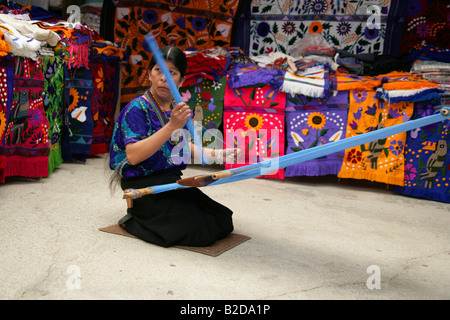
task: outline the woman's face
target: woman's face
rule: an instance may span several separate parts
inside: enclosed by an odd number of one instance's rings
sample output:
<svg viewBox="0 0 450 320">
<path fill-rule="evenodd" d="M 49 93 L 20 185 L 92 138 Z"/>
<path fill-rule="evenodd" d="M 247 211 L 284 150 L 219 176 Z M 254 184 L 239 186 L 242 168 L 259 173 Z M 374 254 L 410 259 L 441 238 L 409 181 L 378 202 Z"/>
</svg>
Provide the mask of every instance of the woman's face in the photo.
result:
<svg viewBox="0 0 450 320">
<path fill-rule="evenodd" d="M 156 96 L 162 100 L 172 100 L 173 97 L 168 84 L 166 81 L 166 78 L 158 64 L 156 64 L 149 72 L 149 78 L 152 85 L 152 91 Z M 181 86 L 184 80 L 181 76 L 181 74 L 176 66 L 170 61 L 166 61 L 167 66 L 177 87 Z"/>
</svg>

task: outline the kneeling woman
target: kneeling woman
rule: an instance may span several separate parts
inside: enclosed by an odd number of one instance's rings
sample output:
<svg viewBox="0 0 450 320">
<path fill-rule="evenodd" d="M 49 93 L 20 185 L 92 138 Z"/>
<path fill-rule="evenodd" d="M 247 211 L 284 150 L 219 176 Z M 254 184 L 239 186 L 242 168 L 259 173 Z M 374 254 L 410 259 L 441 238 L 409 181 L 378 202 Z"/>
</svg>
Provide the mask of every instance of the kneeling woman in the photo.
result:
<svg viewBox="0 0 450 320">
<path fill-rule="evenodd" d="M 174 105 L 171 91 L 163 73 L 153 58 L 149 66 L 150 89 L 141 96 L 130 101 L 120 113 L 115 124 L 110 150 L 110 168 L 120 176 L 120 183 L 123 190 L 131 188 L 136 189 L 175 182 L 180 179 L 187 164 L 175 164 L 172 160 L 171 155 L 174 144 L 170 138 L 175 130 L 184 128 L 191 115 L 190 107 L 184 102 Z M 133 200 L 133 205 L 127 209 L 127 215 L 118 222 L 127 232 L 147 242 L 166 247 L 175 245 L 198 246 L 207 246 L 233 232 L 232 211 L 209 197 L 197 188 L 185 188 L 146 196 Z M 187 60 L 183 51 L 176 47 L 162 47 L 161 51 L 176 85 L 180 88 L 185 78 Z"/>
</svg>

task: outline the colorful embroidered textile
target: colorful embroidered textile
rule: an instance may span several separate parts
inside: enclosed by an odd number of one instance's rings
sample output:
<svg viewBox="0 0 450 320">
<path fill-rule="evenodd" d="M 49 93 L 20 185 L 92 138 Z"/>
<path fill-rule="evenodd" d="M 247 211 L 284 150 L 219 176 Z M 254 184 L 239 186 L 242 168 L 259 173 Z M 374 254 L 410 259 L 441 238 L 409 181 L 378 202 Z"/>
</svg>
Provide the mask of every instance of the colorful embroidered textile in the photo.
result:
<svg viewBox="0 0 450 320">
<path fill-rule="evenodd" d="M 147 34 L 151 32 L 157 41 L 159 46 L 171 45 L 176 46 L 183 50 L 196 50 L 209 49 L 217 47 L 226 47 L 230 46 L 231 28 L 234 15 L 238 5 L 238 1 L 216 2 L 205 0 L 194 1 L 190 0 L 180 1 L 161 0 L 157 1 L 121 1 L 117 4 L 115 30 L 115 42 L 120 43 L 120 47 L 130 55 L 129 64 L 123 68 L 123 81 L 122 102 L 127 102 L 135 97 L 136 92 L 149 87 L 147 72 L 150 54 L 143 49 L 142 44 Z"/>
<path fill-rule="evenodd" d="M 417 60 L 431 60 L 441 62 L 450 63 L 450 50 L 440 46 L 436 46 L 426 45 L 421 44 L 415 46 L 412 51 L 408 59 L 409 62 L 412 63 Z"/>
<path fill-rule="evenodd" d="M 382 83 L 382 78 L 376 78 L 368 76 L 360 76 L 347 73 L 339 72 L 339 71 L 335 73 L 336 85 L 337 90 L 341 91 L 360 90 L 368 91 L 373 90 L 380 86 Z"/>
<path fill-rule="evenodd" d="M 449 39 L 450 35 L 449 20 L 450 8 L 448 5 L 448 1 L 426 1 L 417 0 L 413 1 L 408 1 L 408 8 L 400 43 L 400 49 L 399 53 L 405 53 L 409 52 L 411 48 L 424 42 L 429 45 L 439 46 L 446 48 L 450 48 L 448 41 L 443 41 L 443 39 Z"/>
<path fill-rule="evenodd" d="M 63 138 L 63 160 L 74 161 L 74 155 L 89 155 L 91 152 L 91 148 L 94 123 L 92 113 L 92 108 L 93 82 L 91 72 L 85 68 L 73 68 L 69 69 L 65 68 L 65 94 L 67 106 L 65 113 L 65 128 Z"/>
<path fill-rule="evenodd" d="M 285 72 L 277 70 L 271 70 L 259 66 L 254 63 L 250 63 L 244 64 L 237 63 L 229 70 L 227 82 L 227 86 L 231 88 L 236 88 L 250 86 L 259 86 L 268 85 L 274 87 L 274 89 L 279 89 L 283 83 L 284 76 Z"/>
<path fill-rule="evenodd" d="M 76 28 L 70 23 L 62 21 L 55 23 L 38 21 L 33 23 L 42 29 L 51 31 L 59 36 L 60 40 L 54 48 L 55 54 L 59 54 L 66 60 L 69 69 L 81 67 L 89 68 L 89 53 L 92 41 L 97 39 L 98 37 L 90 27 L 77 23 Z"/>
<path fill-rule="evenodd" d="M 6 140 L 6 158 L 7 166 L 5 170 L 5 176 L 47 177 L 49 173 L 49 123 L 46 117 L 42 97 L 44 86 L 44 81 L 41 64 L 40 60 L 34 61 L 30 59 L 15 56 L 14 94 L 7 131 Z"/>
<path fill-rule="evenodd" d="M 260 86 L 236 88 L 231 88 L 227 85 L 225 89 L 225 110 L 242 111 L 247 111 L 251 112 L 256 110 L 269 113 L 283 113 L 285 108 L 286 100 L 286 93 L 278 91 L 269 86 Z"/>
<path fill-rule="evenodd" d="M 339 108 L 348 107 L 349 100 L 347 91 L 341 91 L 337 92 L 329 92 L 325 97 L 321 98 L 314 98 L 309 96 L 297 95 L 286 95 L 286 111 L 296 111 L 300 106 L 302 109 L 309 110 L 309 109 L 314 110 L 318 106 L 339 106 Z"/>
<path fill-rule="evenodd" d="M 119 66 L 117 62 L 109 61 L 105 58 L 100 60 L 98 62 L 91 60 L 88 68 L 91 70 L 93 90 L 91 103 L 92 111 L 93 125 L 92 140 L 90 152 L 92 154 L 102 154 L 108 152 L 114 125 L 114 115 L 118 98 L 119 70 Z"/>
<path fill-rule="evenodd" d="M 202 50 L 204 51 L 190 52 L 185 52 L 187 59 L 187 63 L 186 78 L 182 86 L 188 86 L 200 82 L 205 78 L 219 82 L 221 77 L 226 75 L 226 71 L 228 67 L 229 62 L 226 56 L 212 52 L 209 53 L 210 50 Z"/>
<path fill-rule="evenodd" d="M 225 164 L 225 169 L 240 167 L 241 166 L 284 155 L 285 145 L 284 113 L 286 100 L 286 94 L 275 90 L 269 86 L 261 87 L 239 88 L 225 88 L 225 95 L 224 129 L 225 143 L 224 148 L 236 147 L 240 149 L 242 154 L 237 164 Z M 284 169 L 273 168 L 273 170 L 263 177 L 272 178 L 284 179 Z"/>
<path fill-rule="evenodd" d="M 12 106 L 12 102 L 14 82 L 14 58 L 10 56 L 5 56 L 0 59 L 0 129 L 0 183 L 5 183 L 6 156 L 5 145 L 8 122 L 10 111 Z"/>
<path fill-rule="evenodd" d="M 64 96 L 64 63 L 62 58 L 56 55 L 57 56 L 42 56 L 42 67 L 45 81 L 44 84 L 44 90 L 45 94 L 43 100 L 46 116 L 49 123 L 49 138 L 50 142 L 49 167 L 49 174 L 63 162 L 61 144 L 62 130 L 64 127 L 64 110 L 63 106 L 65 105 Z"/>
<path fill-rule="evenodd" d="M 423 78 L 407 72 L 392 72 L 390 73 L 378 76 L 383 80 L 382 87 L 378 89 L 379 97 L 391 103 L 396 103 L 402 101 L 416 102 L 421 101 L 427 101 L 440 98 L 441 91 L 438 85 Z"/>
<path fill-rule="evenodd" d="M 286 154 L 292 153 L 339 140 L 345 138 L 348 108 L 348 92 L 340 92 L 335 96 L 329 93 L 329 96 L 323 99 L 314 99 L 309 97 L 297 95 L 293 96 L 288 95 L 286 105 L 286 134 L 287 138 L 286 147 Z M 319 176 L 332 174 L 337 175 L 342 165 L 342 160 L 344 156 L 344 151 L 339 152 L 297 164 L 287 167 L 285 173 L 287 177 L 298 176 Z"/>
<path fill-rule="evenodd" d="M 41 42 L 35 39 L 23 36 L 19 31 L 9 24 L 3 23 L 2 24 L 0 20 L 0 28 L 2 31 L 6 42 L 10 45 L 11 53 L 17 56 L 21 56 L 36 60 L 38 59 L 38 51 L 41 47 Z"/>
<path fill-rule="evenodd" d="M 326 93 L 329 89 L 330 85 L 329 77 L 327 72 L 327 76 L 317 77 L 311 76 L 305 77 L 286 72 L 283 79 L 283 84 L 279 90 L 293 95 L 298 94 L 318 98 L 324 97 Z"/>
<path fill-rule="evenodd" d="M 406 195 L 450 203 L 450 159 L 448 151 L 448 145 L 450 144 L 449 121 L 444 121 L 435 124 L 409 131 L 407 135 L 405 150 L 405 158 L 404 187 L 394 187 L 393 192 L 401 193 Z M 430 115 L 435 112 L 434 103 L 428 102 L 416 103 L 413 119 Z"/>
<path fill-rule="evenodd" d="M 395 13 L 391 12 L 392 5 L 394 11 L 398 10 L 396 4 L 391 5 L 390 1 L 376 1 L 372 7 L 368 6 L 366 2 L 358 1 L 317 0 L 313 1 L 266 0 L 252 1 L 251 11 L 252 16 L 250 23 L 250 56 L 258 55 L 275 51 L 286 53 L 290 47 L 310 33 L 321 33 L 331 45 L 353 53 L 370 52 L 380 54 L 384 52 L 385 39 L 388 22 L 387 18 Z"/>
<path fill-rule="evenodd" d="M 219 143 L 218 148 L 222 148 L 223 140 L 223 135 L 216 141 L 205 135 L 206 130 L 211 130 L 211 133 L 215 132 L 221 128 L 223 118 L 224 104 L 224 98 L 226 82 L 226 76 L 221 77 L 219 82 L 213 81 L 215 80 L 206 79 L 196 84 L 181 88 L 180 91 L 183 101 L 187 103 L 193 112 L 193 119 L 196 124 L 200 124 L 202 129 L 203 145 L 206 147 L 212 143 Z"/>
<path fill-rule="evenodd" d="M 406 134 L 405 132 L 359 146 L 346 150 L 342 167 L 337 177 L 344 178 L 363 179 L 401 186 L 404 182 L 404 166 L 405 164 L 404 153 Z M 388 127 L 408 121 L 412 115 L 414 107 L 413 103 L 406 102 L 402 102 L 395 104 L 389 104 L 376 98 L 376 91 L 351 91 L 349 98 L 350 102 L 348 115 L 346 136 L 350 137 L 386 127 Z"/>
<path fill-rule="evenodd" d="M 240 148 L 241 154 L 236 164 L 225 163 L 225 169 L 236 168 L 284 155 L 284 114 L 253 112 L 239 112 L 224 111 L 224 123 L 225 147 Z M 284 179 L 284 169 L 279 169 L 274 167 L 262 177 L 269 178 Z"/>
</svg>

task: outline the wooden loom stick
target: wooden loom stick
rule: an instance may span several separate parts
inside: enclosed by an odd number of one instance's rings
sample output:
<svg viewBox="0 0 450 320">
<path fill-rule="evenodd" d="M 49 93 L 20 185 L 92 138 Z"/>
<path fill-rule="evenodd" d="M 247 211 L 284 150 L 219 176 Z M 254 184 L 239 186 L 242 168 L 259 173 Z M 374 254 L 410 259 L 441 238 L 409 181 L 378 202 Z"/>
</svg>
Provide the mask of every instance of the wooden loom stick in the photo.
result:
<svg viewBox="0 0 450 320">
<path fill-rule="evenodd" d="M 169 86 L 169 88 L 177 104 L 183 102 L 182 98 L 174 81 L 167 66 L 166 62 L 160 51 L 156 42 L 152 34 L 150 33 L 146 35 L 143 45 L 144 49 L 148 51 L 153 53 L 155 60 L 159 66 L 164 75 Z M 194 140 L 194 144 L 200 148 L 197 149 L 201 150 L 202 145 L 202 141 L 199 135 L 194 128 L 193 119 L 191 118 L 187 121 L 186 125 L 190 133 Z M 205 160 L 201 152 L 198 152 L 198 157 L 200 157 L 202 165 L 205 165 Z"/>
<path fill-rule="evenodd" d="M 162 192 L 171 188 L 201 187 L 218 185 L 241 180 L 258 177 L 276 170 L 343 150 L 384 138 L 389 136 L 408 131 L 444 120 L 449 119 L 450 107 L 443 106 L 439 113 L 381 129 L 333 142 L 279 157 L 270 159 L 240 168 L 225 170 L 211 174 L 197 176 L 179 180 L 175 183 L 147 188 L 153 188 L 153 193 Z M 212 179 L 213 174 L 218 179 Z M 161 191 L 154 191 L 159 187 Z"/>
</svg>

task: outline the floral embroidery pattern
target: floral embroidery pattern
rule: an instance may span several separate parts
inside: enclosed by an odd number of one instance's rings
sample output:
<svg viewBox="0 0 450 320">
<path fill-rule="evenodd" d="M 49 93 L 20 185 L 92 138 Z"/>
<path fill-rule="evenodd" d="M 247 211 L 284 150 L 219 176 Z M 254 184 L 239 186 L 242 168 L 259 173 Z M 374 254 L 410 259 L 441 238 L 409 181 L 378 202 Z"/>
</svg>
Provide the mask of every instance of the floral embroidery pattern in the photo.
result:
<svg viewBox="0 0 450 320">
<path fill-rule="evenodd" d="M 427 45 L 433 45 L 445 48 L 450 48 L 448 41 L 442 41 L 442 39 L 450 39 L 450 6 L 448 5 L 448 1 L 434 1 L 412 0 L 408 1 L 408 5 L 404 32 L 403 30 L 400 46 L 400 53 L 408 52 L 411 48 L 426 41 Z"/>
<path fill-rule="evenodd" d="M 310 33 L 320 33 L 331 45 L 356 54 L 366 52 L 383 54 L 383 45 L 386 32 L 386 18 L 392 1 L 380 1 L 377 5 L 377 12 L 373 13 L 363 1 L 353 0 L 342 1 L 330 0 L 297 1 L 281 0 L 253 0 L 251 9 L 252 15 L 250 35 L 251 36 L 250 49 L 251 55 L 257 55 L 268 54 L 272 52 L 281 52 L 287 54 L 290 47 Z M 375 25 L 368 23 L 369 19 L 375 13 L 381 22 Z"/>
<path fill-rule="evenodd" d="M 169 45 L 176 46 L 183 50 L 199 50 L 217 47 L 226 47 L 230 45 L 231 29 L 234 14 L 238 5 L 238 0 L 213 1 L 207 0 L 186 0 L 182 1 L 164 0 L 157 1 L 141 1 L 137 4 L 131 1 L 120 1 L 116 10 L 115 41 L 130 56 L 130 63 L 123 67 L 123 87 L 122 96 L 125 103 L 135 96 L 129 94 L 126 88 L 149 88 L 149 81 L 146 73 L 151 54 L 144 49 L 142 45 L 147 34 L 152 33 L 157 41 L 160 47 Z M 133 89 L 133 93 L 140 89 Z"/>
</svg>

